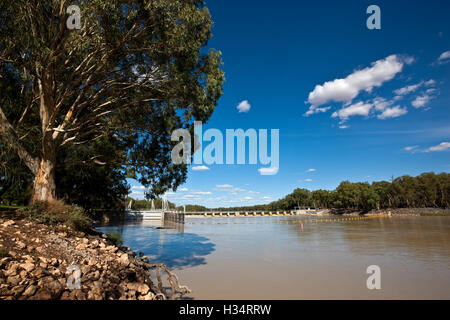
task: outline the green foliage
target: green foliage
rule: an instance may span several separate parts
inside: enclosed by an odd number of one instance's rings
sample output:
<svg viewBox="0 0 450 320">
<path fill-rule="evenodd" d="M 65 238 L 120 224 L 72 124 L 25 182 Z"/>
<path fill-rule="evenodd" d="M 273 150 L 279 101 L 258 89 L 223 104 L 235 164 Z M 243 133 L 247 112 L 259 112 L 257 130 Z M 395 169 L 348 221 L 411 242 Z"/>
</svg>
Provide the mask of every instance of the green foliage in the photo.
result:
<svg viewBox="0 0 450 320">
<path fill-rule="evenodd" d="M 54 203 L 42 202 L 35 202 L 25 209 L 21 209 L 17 211 L 21 216 L 36 223 L 40 223 L 52 226 L 63 224 L 77 231 L 87 231 L 91 228 L 92 222 L 90 218 L 85 214 L 83 209 L 80 207 L 72 205 L 66 205 L 59 201 Z"/>
<path fill-rule="evenodd" d="M 0 258 L 3 258 L 8 256 L 8 251 L 6 249 L 2 248 L 0 250 Z"/>
<path fill-rule="evenodd" d="M 116 246 L 122 245 L 123 241 L 123 239 L 121 233 L 117 231 L 112 231 L 106 234 L 108 243 Z"/>
</svg>

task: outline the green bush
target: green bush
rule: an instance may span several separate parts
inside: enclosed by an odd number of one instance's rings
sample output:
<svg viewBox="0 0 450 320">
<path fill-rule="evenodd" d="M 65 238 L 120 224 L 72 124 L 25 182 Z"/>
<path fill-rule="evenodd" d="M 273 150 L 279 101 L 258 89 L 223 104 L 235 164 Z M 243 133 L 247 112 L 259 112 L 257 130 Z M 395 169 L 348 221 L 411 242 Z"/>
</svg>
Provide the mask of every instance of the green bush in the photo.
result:
<svg viewBox="0 0 450 320">
<path fill-rule="evenodd" d="M 18 210 L 18 213 L 23 217 L 34 222 L 53 226 L 61 224 L 65 225 L 77 231 L 85 231 L 89 230 L 92 224 L 91 220 L 84 212 L 83 208 L 73 205 L 67 205 L 60 201 L 52 203 L 42 202 L 36 202 L 32 204 L 27 208 Z"/>
<path fill-rule="evenodd" d="M 109 243 L 110 244 L 115 245 L 117 246 L 122 244 L 123 243 L 123 239 L 121 234 L 117 231 L 113 231 L 106 234 L 107 236 L 107 240 Z"/>
</svg>

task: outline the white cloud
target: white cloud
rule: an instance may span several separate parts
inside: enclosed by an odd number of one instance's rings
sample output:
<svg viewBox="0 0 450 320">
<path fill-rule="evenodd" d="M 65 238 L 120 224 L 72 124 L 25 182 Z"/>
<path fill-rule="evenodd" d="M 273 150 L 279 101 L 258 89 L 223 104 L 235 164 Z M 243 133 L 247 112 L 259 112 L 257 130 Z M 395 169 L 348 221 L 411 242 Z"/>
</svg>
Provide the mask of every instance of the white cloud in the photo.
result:
<svg viewBox="0 0 450 320">
<path fill-rule="evenodd" d="M 237 108 L 240 114 L 241 113 L 246 113 L 250 110 L 251 106 L 248 101 L 249 100 L 245 100 L 241 102 L 237 105 Z"/>
<path fill-rule="evenodd" d="M 381 97 L 378 97 L 373 100 L 373 105 L 374 105 L 376 110 L 381 111 L 383 111 L 391 105 L 392 103 L 391 101 L 387 101 L 387 100 Z"/>
<path fill-rule="evenodd" d="M 370 111 L 374 104 L 359 102 L 354 104 L 347 107 L 342 108 L 339 110 L 334 112 L 332 115 L 333 118 L 339 117 L 342 121 L 346 121 L 349 117 L 354 116 L 368 116 Z"/>
<path fill-rule="evenodd" d="M 430 152 L 445 151 L 450 148 L 450 142 L 443 142 L 436 146 L 433 146 L 425 150 L 425 152 Z"/>
<path fill-rule="evenodd" d="M 408 146 L 403 149 L 406 151 L 412 151 L 417 148 L 419 147 L 417 146 Z"/>
<path fill-rule="evenodd" d="M 233 188 L 233 186 L 228 184 L 225 184 L 221 185 L 216 185 L 217 188 Z"/>
<path fill-rule="evenodd" d="M 249 190 L 251 191 L 248 191 L 249 194 L 259 194 L 260 192 Z"/>
<path fill-rule="evenodd" d="M 397 73 L 401 72 L 405 63 L 413 62 L 406 59 L 402 58 L 397 55 L 392 55 L 380 60 L 374 62 L 371 66 L 361 70 L 356 70 L 345 78 L 332 80 L 316 86 L 313 91 L 309 93 L 307 102 L 311 104 L 310 108 L 307 114 L 311 114 L 316 113 L 315 110 L 319 106 L 332 101 L 337 102 L 350 103 L 363 90 L 370 92 L 375 87 L 379 87 L 385 82 L 394 78 Z"/>
<path fill-rule="evenodd" d="M 411 103 L 414 108 L 421 108 L 427 105 L 431 99 L 432 98 L 428 95 L 426 94 L 422 96 L 417 96 L 415 100 Z"/>
<path fill-rule="evenodd" d="M 394 93 L 401 96 L 402 95 L 406 95 L 415 91 L 422 86 L 432 86 L 436 83 L 435 80 L 431 79 L 427 81 L 422 81 L 416 84 L 407 86 L 396 90 L 395 89 Z"/>
<path fill-rule="evenodd" d="M 339 128 L 342 129 L 346 129 L 350 127 L 347 125 L 340 125 Z"/>
<path fill-rule="evenodd" d="M 412 92 L 416 91 L 422 84 L 422 82 L 414 85 L 411 85 L 395 90 L 395 94 L 400 95 L 405 95 Z"/>
<path fill-rule="evenodd" d="M 140 190 L 145 190 L 145 187 L 143 186 L 132 186 L 132 188 L 130 189 L 137 190 L 135 189 Z"/>
<path fill-rule="evenodd" d="M 195 171 L 206 171 L 210 170 L 210 168 L 206 166 L 202 165 L 203 166 L 196 166 L 192 167 L 192 170 Z"/>
<path fill-rule="evenodd" d="M 314 172 L 317 170 L 313 168 L 311 168 L 306 171 L 308 172 Z"/>
<path fill-rule="evenodd" d="M 207 192 L 201 191 L 196 191 L 191 193 L 193 194 L 191 195 L 209 195 L 212 193 L 208 191 Z"/>
<path fill-rule="evenodd" d="M 446 51 L 442 53 L 438 59 L 439 62 L 444 63 L 450 61 L 449 58 L 450 60 L 450 51 Z"/>
<path fill-rule="evenodd" d="M 402 108 L 398 106 L 396 106 L 394 107 L 385 109 L 382 113 L 378 115 L 378 119 L 384 120 L 385 119 L 398 117 L 403 115 L 407 114 L 407 110 L 406 108 Z"/>
<path fill-rule="evenodd" d="M 317 107 L 315 108 L 310 108 L 304 115 L 304 116 L 308 116 L 314 114 L 320 113 L 328 111 L 331 107 L 325 107 L 323 108 Z"/>
<path fill-rule="evenodd" d="M 312 179 L 305 179 L 306 182 L 312 182 Z"/>
<path fill-rule="evenodd" d="M 258 169 L 258 172 L 262 175 L 275 175 L 278 171 L 278 167 L 273 167 L 269 168 L 262 168 Z"/>
<path fill-rule="evenodd" d="M 188 188 L 182 187 L 184 188 L 179 188 L 178 191 L 184 192 L 188 191 Z"/>
</svg>

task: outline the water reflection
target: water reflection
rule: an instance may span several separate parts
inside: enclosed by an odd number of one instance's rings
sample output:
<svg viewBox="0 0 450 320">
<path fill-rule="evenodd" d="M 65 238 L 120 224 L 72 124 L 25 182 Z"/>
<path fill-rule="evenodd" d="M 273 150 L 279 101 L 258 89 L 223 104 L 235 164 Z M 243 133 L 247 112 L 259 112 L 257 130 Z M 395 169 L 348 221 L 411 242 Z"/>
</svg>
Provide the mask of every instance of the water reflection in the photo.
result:
<svg viewBox="0 0 450 320">
<path fill-rule="evenodd" d="M 141 252 L 149 258 L 151 262 L 165 263 L 170 269 L 176 269 L 196 266 L 206 264 L 205 257 L 210 254 L 215 250 L 215 246 L 208 238 L 192 233 L 184 233 L 184 224 L 169 222 L 163 224 L 159 221 L 145 220 L 137 222 L 129 222 L 119 225 L 107 225 L 98 227 L 99 230 L 106 233 L 113 231 L 117 231 L 122 235 L 124 244 L 137 252 Z"/>
</svg>

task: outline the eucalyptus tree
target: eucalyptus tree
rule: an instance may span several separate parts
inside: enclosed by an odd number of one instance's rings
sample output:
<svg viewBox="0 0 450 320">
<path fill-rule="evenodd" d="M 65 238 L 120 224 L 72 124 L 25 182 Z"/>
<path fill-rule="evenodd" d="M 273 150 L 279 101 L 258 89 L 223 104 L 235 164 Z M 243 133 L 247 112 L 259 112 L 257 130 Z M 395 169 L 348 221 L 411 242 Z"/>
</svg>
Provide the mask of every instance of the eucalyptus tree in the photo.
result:
<svg viewBox="0 0 450 320">
<path fill-rule="evenodd" d="M 66 0 L 15 0 L 0 2 L 0 136 L 2 145 L 17 156 L 35 178 L 31 201 L 51 201 L 57 198 L 55 175 L 57 160 L 62 149 L 80 145 L 90 146 L 105 137 L 117 140 L 122 147 L 121 155 L 112 160 L 149 188 L 149 196 L 154 196 L 176 187 L 186 179 L 186 165 L 173 165 L 170 158 L 171 147 L 170 134 L 176 128 L 192 129 L 193 119 L 206 122 L 211 115 L 221 94 L 224 77 L 221 67 L 220 52 L 203 50 L 211 36 L 212 20 L 202 0 Z M 83 162 L 105 166 L 107 157 L 101 153 L 92 154 Z M 78 27 L 69 27 L 74 18 Z"/>
</svg>

